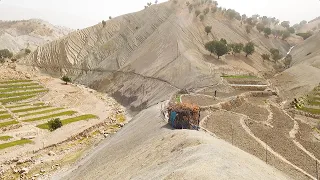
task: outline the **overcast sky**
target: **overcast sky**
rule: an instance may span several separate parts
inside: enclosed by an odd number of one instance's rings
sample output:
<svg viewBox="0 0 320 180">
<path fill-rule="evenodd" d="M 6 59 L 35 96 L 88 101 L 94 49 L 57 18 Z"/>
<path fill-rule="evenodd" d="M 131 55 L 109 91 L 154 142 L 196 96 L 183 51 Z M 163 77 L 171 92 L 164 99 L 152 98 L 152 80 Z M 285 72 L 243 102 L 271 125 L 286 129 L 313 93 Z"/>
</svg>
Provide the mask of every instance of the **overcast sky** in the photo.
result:
<svg viewBox="0 0 320 180">
<path fill-rule="evenodd" d="M 114 17 L 120 15 L 141 10 L 149 0 L 53 0 L 0 0 L 0 20 L 16 20 L 36 18 L 45 20 L 55 25 L 60 25 L 75 29 L 79 29 L 94 25 L 101 21 L 102 19 L 106 19 L 110 16 Z M 311 20 L 320 15 L 320 0 L 218 0 L 219 6 L 221 6 L 234 9 L 242 14 L 252 15 L 257 14 L 275 17 L 281 20 L 289 20 L 292 25 L 303 20 Z M 164 2 L 166 0 L 157 0 L 160 2 Z M 153 3 L 156 0 L 152 0 Z"/>
</svg>

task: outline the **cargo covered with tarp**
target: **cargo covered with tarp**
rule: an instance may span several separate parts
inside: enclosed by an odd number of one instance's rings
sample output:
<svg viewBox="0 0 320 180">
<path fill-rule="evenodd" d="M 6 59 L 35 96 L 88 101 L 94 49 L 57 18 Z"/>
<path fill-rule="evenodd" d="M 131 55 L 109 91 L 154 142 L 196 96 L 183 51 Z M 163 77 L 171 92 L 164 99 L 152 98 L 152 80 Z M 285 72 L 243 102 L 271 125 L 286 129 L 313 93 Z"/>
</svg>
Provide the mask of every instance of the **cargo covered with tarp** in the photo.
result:
<svg viewBox="0 0 320 180">
<path fill-rule="evenodd" d="M 168 122 L 173 128 L 178 129 L 197 129 L 199 128 L 200 114 L 200 107 L 196 105 L 185 103 L 180 103 L 176 104 L 170 104 L 168 108 L 167 107 L 168 113 L 168 118 L 169 116 Z"/>
</svg>

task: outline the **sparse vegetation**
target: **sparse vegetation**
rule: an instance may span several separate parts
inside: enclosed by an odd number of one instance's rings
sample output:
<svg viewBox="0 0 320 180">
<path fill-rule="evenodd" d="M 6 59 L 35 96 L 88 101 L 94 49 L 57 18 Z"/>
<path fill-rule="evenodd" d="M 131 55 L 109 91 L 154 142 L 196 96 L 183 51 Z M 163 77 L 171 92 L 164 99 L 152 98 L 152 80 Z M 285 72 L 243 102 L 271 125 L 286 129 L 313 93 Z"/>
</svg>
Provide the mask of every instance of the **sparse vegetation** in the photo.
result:
<svg viewBox="0 0 320 180">
<path fill-rule="evenodd" d="M 212 26 L 206 26 L 205 29 L 205 33 L 206 31 L 207 35 L 211 32 L 212 28 Z"/>
<path fill-rule="evenodd" d="M 97 116 L 89 114 L 88 115 L 84 115 L 72 118 L 64 119 L 66 120 L 61 120 L 62 124 L 62 125 L 66 125 L 74 122 L 85 120 L 93 119 L 97 118 Z M 43 124 L 37 125 L 38 128 L 43 129 L 49 129 L 48 123 Z"/>
<path fill-rule="evenodd" d="M 246 25 L 245 27 L 246 31 L 248 34 L 251 33 L 252 27 L 251 25 Z"/>
<path fill-rule="evenodd" d="M 309 31 L 310 32 L 305 33 L 301 33 L 295 34 L 301 37 L 305 40 L 309 38 L 309 37 L 313 35 L 313 33 Z"/>
<path fill-rule="evenodd" d="M 64 75 L 61 79 L 65 82 L 66 85 L 71 82 L 71 78 L 65 75 L 65 77 Z"/>
<path fill-rule="evenodd" d="M 262 54 L 261 56 L 263 60 L 270 60 L 270 55 L 268 54 Z"/>
<path fill-rule="evenodd" d="M 258 23 L 256 26 L 256 27 L 260 34 L 265 28 L 265 27 L 262 23 Z"/>
<path fill-rule="evenodd" d="M 199 17 L 201 22 L 202 21 L 204 20 L 204 15 L 200 15 Z"/>
<path fill-rule="evenodd" d="M 13 53 L 11 52 L 7 49 L 3 49 L 1 50 L 0 51 L 0 59 L 8 58 L 12 58 L 13 57 Z"/>
<path fill-rule="evenodd" d="M 206 15 L 209 13 L 209 7 L 207 7 L 203 10 L 203 14 Z"/>
<path fill-rule="evenodd" d="M 27 143 L 32 143 L 32 141 L 27 139 L 23 139 L 19 140 L 7 143 L 0 144 L 0 150 L 15 146 L 20 145 L 29 144 Z"/>
<path fill-rule="evenodd" d="M 13 138 L 12 136 L 0 136 L 0 141 L 7 141 Z"/>
<path fill-rule="evenodd" d="M 274 48 L 271 48 L 270 50 L 271 56 L 273 60 L 277 61 L 282 58 L 282 55 L 281 55 L 279 50 Z"/>
<path fill-rule="evenodd" d="M 0 124 L 0 128 L 6 127 L 12 125 L 20 123 L 17 121 L 9 121 L 7 122 L 1 122 Z"/>
<path fill-rule="evenodd" d="M 290 38 L 290 33 L 287 29 L 286 31 L 283 31 L 282 36 L 283 41 L 284 40 L 288 38 L 289 36 Z"/>
<path fill-rule="evenodd" d="M 47 123 L 50 131 L 55 131 L 57 129 L 62 127 L 63 126 L 61 120 L 58 118 L 54 119 L 51 120 L 47 122 L 49 123 Z"/>
<path fill-rule="evenodd" d="M 250 42 L 249 42 L 244 46 L 243 50 L 246 54 L 246 57 L 248 57 L 248 55 L 252 55 L 255 51 L 254 43 Z"/>
<path fill-rule="evenodd" d="M 198 17 L 200 14 L 201 13 L 200 10 L 197 9 L 195 12 L 196 17 Z"/>
</svg>

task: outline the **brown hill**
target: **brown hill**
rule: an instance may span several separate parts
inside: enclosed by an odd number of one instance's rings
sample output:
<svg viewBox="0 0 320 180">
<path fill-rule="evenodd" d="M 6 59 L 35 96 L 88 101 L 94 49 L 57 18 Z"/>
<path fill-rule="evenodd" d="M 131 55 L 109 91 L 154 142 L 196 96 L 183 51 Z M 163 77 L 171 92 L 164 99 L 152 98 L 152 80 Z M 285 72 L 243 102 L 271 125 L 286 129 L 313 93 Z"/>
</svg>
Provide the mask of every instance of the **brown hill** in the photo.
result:
<svg viewBox="0 0 320 180">
<path fill-rule="evenodd" d="M 264 72 L 274 72 L 273 63 L 268 61 L 263 62 L 260 54 L 267 53 L 270 48 L 278 48 L 284 55 L 290 47 L 287 42 L 277 38 L 266 38 L 254 28 L 250 34 L 246 33 L 245 25 L 237 20 L 230 20 L 223 16 L 221 10 L 216 13 L 209 12 L 201 22 L 195 15 L 194 10 L 190 13 L 185 1 L 175 3 L 171 1 L 157 5 L 153 5 L 139 12 L 125 15 L 107 21 L 105 27 L 100 24 L 72 33 L 62 39 L 45 45 L 37 50 L 25 59 L 24 63 L 42 68 L 46 72 L 60 76 L 65 73 L 72 76 L 77 82 L 85 84 L 99 90 L 113 94 L 121 102 L 134 108 L 143 108 L 169 98 L 172 94 L 180 89 L 195 89 L 206 86 L 214 86 L 223 80 L 219 77 L 223 74 L 264 74 Z M 211 40 L 225 38 L 229 43 L 236 42 L 246 43 L 251 40 L 256 46 L 256 52 L 246 59 L 243 54 L 234 56 L 228 55 L 219 60 L 207 52 L 204 47 L 205 43 Z M 204 30 L 207 25 L 212 26 L 212 32 L 207 35 Z M 205 4 L 197 7 L 201 11 L 211 5 Z"/>
</svg>

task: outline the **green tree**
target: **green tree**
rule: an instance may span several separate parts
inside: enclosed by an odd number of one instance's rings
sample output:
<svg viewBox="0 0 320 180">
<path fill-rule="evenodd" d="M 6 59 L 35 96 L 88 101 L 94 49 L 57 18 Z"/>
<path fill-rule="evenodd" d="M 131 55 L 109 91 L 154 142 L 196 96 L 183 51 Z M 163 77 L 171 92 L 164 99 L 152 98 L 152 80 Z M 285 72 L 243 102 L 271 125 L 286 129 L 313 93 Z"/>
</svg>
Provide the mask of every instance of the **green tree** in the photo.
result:
<svg viewBox="0 0 320 180">
<path fill-rule="evenodd" d="M 272 32 L 270 28 L 268 27 L 266 28 L 264 28 L 264 33 L 266 37 L 270 37 L 269 36 L 271 33 Z"/>
<path fill-rule="evenodd" d="M 271 48 L 270 51 L 272 58 L 273 59 L 276 61 L 277 61 L 282 58 L 282 55 L 281 55 L 279 50 L 274 48 Z"/>
<path fill-rule="evenodd" d="M 284 28 L 289 28 L 290 26 L 290 22 L 288 21 L 283 21 L 282 23 L 281 21 L 281 26 L 286 27 Z"/>
<path fill-rule="evenodd" d="M 57 129 L 62 127 L 63 125 L 60 119 L 58 118 L 54 119 L 53 119 L 49 121 L 48 122 L 48 126 L 50 131 L 55 131 Z"/>
<path fill-rule="evenodd" d="M 106 21 L 102 20 L 102 24 L 104 28 L 106 24 Z"/>
<path fill-rule="evenodd" d="M 206 26 L 205 29 L 205 33 L 206 31 L 207 35 L 211 32 L 212 28 L 212 26 Z"/>
<path fill-rule="evenodd" d="M 221 38 L 220 41 L 221 42 L 225 44 L 226 46 L 228 44 L 226 40 L 227 39 Z"/>
<path fill-rule="evenodd" d="M 221 56 L 225 55 L 228 51 L 228 47 L 227 46 L 224 42 L 220 41 L 211 41 L 205 44 L 205 48 L 212 53 L 218 56 L 218 60 L 220 57 Z"/>
<path fill-rule="evenodd" d="M 236 43 L 231 47 L 233 47 L 232 50 L 234 54 L 238 53 L 242 53 L 241 52 L 243 49 L 244 48 L 244 44 L 242 43 Z"/>
<path fill-rule="evenodd" d="M 204 15 L 201 14 L 199 17 L 201 22 L 202 21 L 204 20 Z"/>
<path fill-rule="evenodd" d="M 233 19 L 237 16 L 237 12 L 236 11 L 232 9 L 228 9 L 226 12 L 228 17 L 231 21 Z"/>
<path fill-rule="evenodd" d="M 260 34 L 265 28 L 265 27 L 262 23 L 258 23 L 256 26 L 256 27 Z"/>
<path fill-rule="evenodd" d="M 212 13 L 216 13 L 217 11 L 217 7 L 212 7 L 211 10 Z"/>
<path fill-rule="evenodd" d="M 292 34 L 296 33 L 295 32 L 295 28 L 294 27 L 290 27 L 289 29 L 288 27 L 288 31 Z"/>
<path fill-rule="evenodd" d="M 109 16 L 109 20 L 113 19 L 111 18 L 113 17 Z"/>
<path fill-rule="evenodd" d="M 65 75 L 66 76 L 64 76 L 60 79 L 62 80 L 67 84 L 72 81 L 71 78 Z"/>
<path fill-rule="evenodd" d="M 289 36 L 290 38 L 290 32 L 286 30 L 286 32 L 285 30 L 282 34 L 282 39 L 284 40 L 288 38 Z"/>
<path fill-rule="evenodd" d="M 201 13 L 200 10 L 197 9 L 195 12 L 196 17 L 198 17 L 200 14 Z"/>
<path fill-rule="evenodd" d="M 0 51 L 0 59 L 8 58 L 12 58 L 13 57 L 13 53 L 11 52 L 7 49 L 3 49 L 1 50 Z"/>
<path fill-rule="evenodd" d="M 241 17 L 242 21 L 246 21 L 247 17 L 246 13 L 245 15 L 244 13 Z"/>
<path fill-rule="evenodd" d="M 249 42 L 244 46 L 243 50 L 246 54 L 246 57 L 248 57 L 248 55 L 252 55 L 255 51 L 254 43 L 250 42 Z"/>
</svg>

